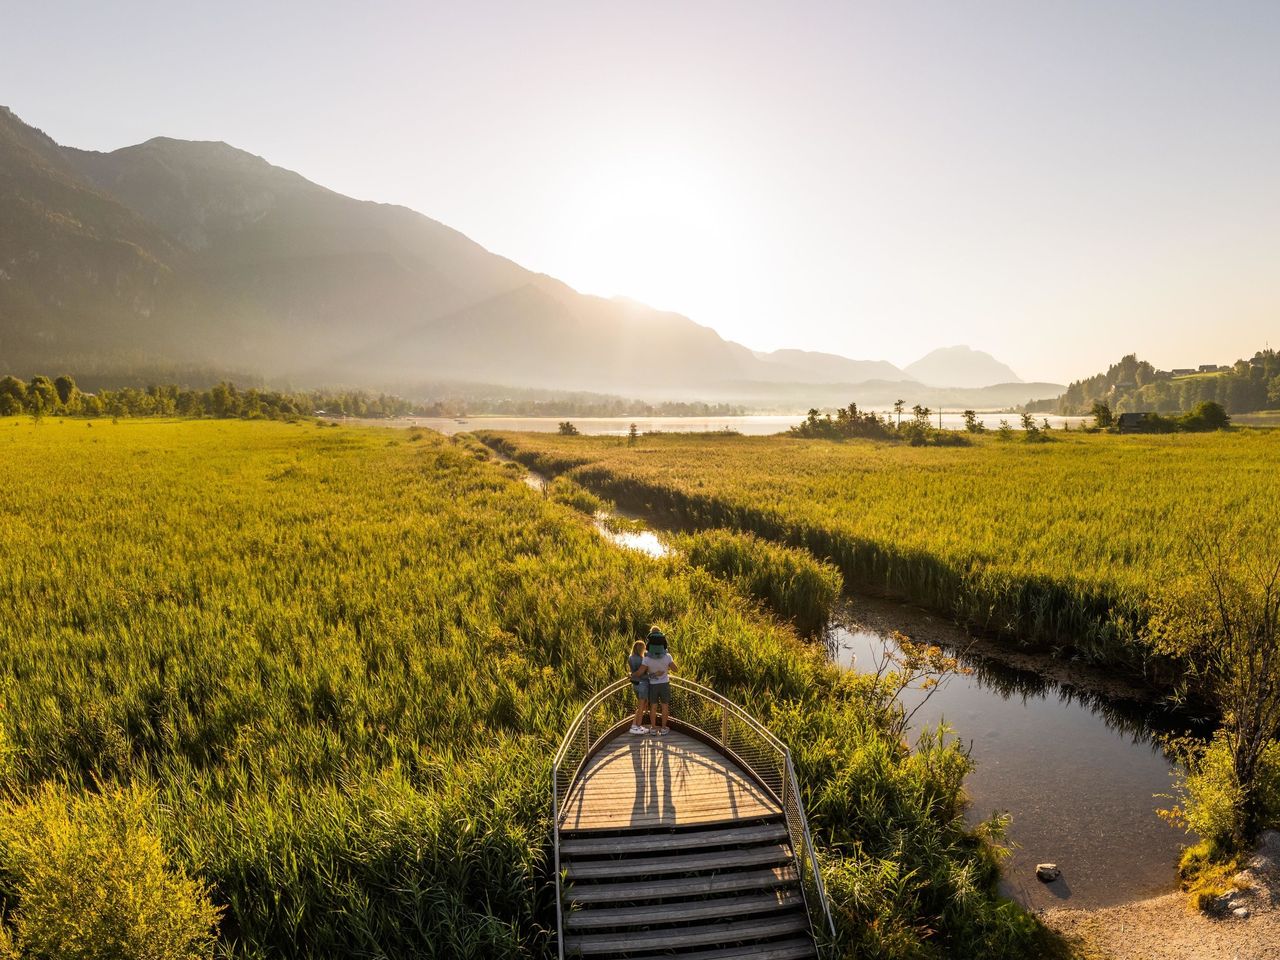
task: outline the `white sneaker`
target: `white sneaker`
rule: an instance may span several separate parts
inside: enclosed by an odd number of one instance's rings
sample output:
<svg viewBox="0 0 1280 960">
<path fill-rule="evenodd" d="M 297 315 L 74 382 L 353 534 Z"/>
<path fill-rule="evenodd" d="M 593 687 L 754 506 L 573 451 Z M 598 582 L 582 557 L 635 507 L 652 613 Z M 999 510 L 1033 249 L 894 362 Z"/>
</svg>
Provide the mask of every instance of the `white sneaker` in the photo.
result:
<svg viewBox="0 0 1280 960">
<path fill-rule="evenodd" d="M 630 734 L 637 735 L 646 734 L 648 731 L 646 727 L 633 724 L 629 729 Z"/>
<path fill-rule="evenodd" d="M 667 727 L 661 727 L 656 730 L 656 733 L 661 736 L 669 735 L 670 729 Z"/>
</svg>

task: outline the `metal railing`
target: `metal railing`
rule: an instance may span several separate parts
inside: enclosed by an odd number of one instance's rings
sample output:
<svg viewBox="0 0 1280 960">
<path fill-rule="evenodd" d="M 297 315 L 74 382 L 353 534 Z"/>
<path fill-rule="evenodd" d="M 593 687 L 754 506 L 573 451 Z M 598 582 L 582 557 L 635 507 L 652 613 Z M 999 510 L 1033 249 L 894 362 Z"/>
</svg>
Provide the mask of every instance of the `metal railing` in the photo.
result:
<svg viewBox="0 0 1280 960">
<path fill-rule="evenodd" d="M 735 704 L 709 688 L 688 679 L 672 676 L 670 717 L 673 728 L 683 727 L 708 739 L 753 776 L 777 800 L 786 820 L 790 844 L 814 935 L 822 928 L 834 937 L 834 923 L 812 841 L 789 749 L 760 723 Z M 601 689 L 584 705 L 567 730 L 552 764 L 552 798 L 554 858 L 559 956 L 564 958 L 560 854 L 560 830 L 567 798 L 587 761 L 605 740 L 631 723 L 635 708 L 631 685 L 625 677 Z"/>
</svg>

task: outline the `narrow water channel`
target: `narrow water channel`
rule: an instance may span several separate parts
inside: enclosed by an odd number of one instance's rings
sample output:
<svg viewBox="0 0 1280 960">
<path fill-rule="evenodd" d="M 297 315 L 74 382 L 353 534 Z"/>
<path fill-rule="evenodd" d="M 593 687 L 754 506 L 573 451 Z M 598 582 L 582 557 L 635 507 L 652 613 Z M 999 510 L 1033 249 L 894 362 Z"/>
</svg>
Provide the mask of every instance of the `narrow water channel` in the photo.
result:
<svg viewBox="0 0 1280 960">
<path fill-rule="evenodd" d="M 601 511 L 594 518 L 594 526 L 600 534 L 620 546 L 639 551 L 653 557 L 662 557 L 668 553 L 669 549 L 656 532 L 643 526 L 643 521 L 638 516 L 619 510 L 612 513 Z M 540 474 L 525 467 L 524 482 L 533 489 L 545 495 L 548 480 Z M 617 525 L 610 523 L 615 517 L 636 525 L 635 529 L 629 528 L 627 524 Z"/>
<path fill-rule="evenodd" d="M 1034 672 L 1016 669 L 977 655 L 961 655 L 961 661 L 974 672 L 949 676 L 912 718 L 913 732 L 945 722 L 970 749 L 976 767 L 966 780 L 972 823 L 1004 810 L 1013 816 L 1006 838 L 1013 850 L 1004 865 L 1002 887 L 1005 894 L 1033 908 L 1107 906 L 1168 892 L 1175 887 L 1175 863 L 1187 836 L 1159 819 L 1155 810 L 1170 803 L 1155 795 L 1170 792 L 1172 767 L 1154 740 L 1152 732 L 1168 726 L 1171 718 L 1159 709 L 1102 698 Z M 936 643 L 952 651 L 964 649 L 967 637 L 954 625 L 898 603 L 857 599 L 830 636 L 834 659 L 844 667 L 872 671 L 894 644 L 890 634 L 896 628 L 918 642 Z M 1063 871 L 1060 879 L 1046 885 L 1034 877 L 1039 862 L 1056 862 Z M 901 699 L 909 712 L 926 696 L 920 690 L 906 690 Z"/>
<path fill-rule="evenodd" d="M 1173 767 L 1158 747 L 1157 733 L 1179 729 L 1176 720 L 1158 707 L 1090 692 L 1087 686 L 1057 681 L 1047 676 L 1057 664 L 1046 657 L 1037 669 L 1019 669 L 975 653 L 961 652 L 960 660 L 972 673 L 950 675 L 926 698 L 921 690 L 905 690 L 900 699 L 908 713 L 924 701 L 912 720 L 913 733 L 945 722 L 970 750 L 976 766 L 964 782 L 971 801 L 967 817 L 974 824 L 1000 811 L 1012 815 L 1006 838 L 1011 853 L 1002 866 L 1002 892 L 1032 909 L 1104 907 L 1166 893 L 1176 886 L 1175 866 L 1181 847 L 1191 839 L 1161 820 L 1155 810 L 1170 803 L 1157 795 L 1171 792 Z M 954 652 L 971 651 L 971 638 L 946 619 L 894 601 L 858 597 L 843 607 L 827 638 L 833 660 L 844 668 L 873 671 L 896 646 L 891 634 L 897 630 L 918 642 L 934 643 Z M 669 549 L 653 530 L 613 529 L 605 513 L 594 518 L 597 531 L 622 546 L 660 557 Z M 1035 879 L 1036 864 L 1056 862 L 1063 876 L 1047 885 Z M 529 471 L 524 482 L 543 493 L 546 479 Z"/>
</svg>

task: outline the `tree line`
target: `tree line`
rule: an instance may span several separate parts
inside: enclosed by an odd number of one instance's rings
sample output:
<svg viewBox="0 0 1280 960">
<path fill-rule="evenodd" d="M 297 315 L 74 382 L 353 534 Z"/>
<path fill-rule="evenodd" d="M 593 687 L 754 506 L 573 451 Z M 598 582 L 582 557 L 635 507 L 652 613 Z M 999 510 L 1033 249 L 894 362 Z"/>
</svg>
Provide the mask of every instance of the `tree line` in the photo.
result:
<svg viewBox="0 0 1280 960">
<path fill-rule="evenodd" d="M 1218 404 L 1229 414 L 1280 408 L 1280 357 L 1274 349 L 1257 352 L 1251 360 L 1239 360 L 1228 369 L 1175 377 L 1170 371 L 1162 371 L 1130 354 L 1110 366 L 1106 372 L 1070 384 L 1066 392 L 1055 401 L 1045 401 L 1032 406 L 1066 415 L 1088 414 L 1096 402 L 1104 400 L 1115 413 L 1146 412 L 1173 414 L 1194 409 L 1199 404 L 1210 402 Z"/>
<path fill-rule="evenodd" d="M 95 417 L 173 417 L 267 419 L 280 420 L 314 416 L 386 417 L 424 414 L 420 406 L 398 397 L 357 391 L 282 392 L 255 388 L 242 389 L 226 381 L 201 391 L 172 384 L 83 392 L 69 374 L 51 378 L 41 375 L 26 381 L 10 375 L 0 379 L 0 417 L 13 415 Z"/>
</svg>

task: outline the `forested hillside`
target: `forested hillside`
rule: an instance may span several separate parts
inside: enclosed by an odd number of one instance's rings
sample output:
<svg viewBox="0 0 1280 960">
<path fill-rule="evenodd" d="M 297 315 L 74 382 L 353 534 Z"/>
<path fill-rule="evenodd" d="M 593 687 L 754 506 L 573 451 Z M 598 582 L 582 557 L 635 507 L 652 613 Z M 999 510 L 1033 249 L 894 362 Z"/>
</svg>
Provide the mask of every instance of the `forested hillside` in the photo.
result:
<svg viewBox="0 0 1280 960">
<path fill-rule="evenodd" d="M 1177 375 L 1161 370 L 1131 354 L 1110 366 L 1106 372 L 1072 383 L 1057 401 L 1034 405 L 1033 409 L 1055 410 L 1064 415 L 1088 414 L 1095 401 L 1105 401 L 1115 413 L 1147 411 L 1162 413 L 1176 413 L 1193 409 L 1198 403 L 1209 401 L 1221 404 L 1229 414 L 1280 408 L 1280 357 L 1274 349 L 1257 351 L 1253 358 L 1239 360 L 1226 369 Z"/>
</svg>

